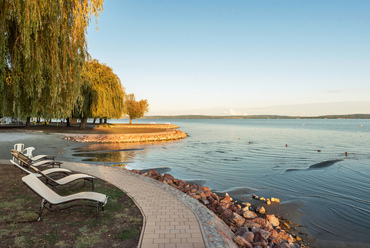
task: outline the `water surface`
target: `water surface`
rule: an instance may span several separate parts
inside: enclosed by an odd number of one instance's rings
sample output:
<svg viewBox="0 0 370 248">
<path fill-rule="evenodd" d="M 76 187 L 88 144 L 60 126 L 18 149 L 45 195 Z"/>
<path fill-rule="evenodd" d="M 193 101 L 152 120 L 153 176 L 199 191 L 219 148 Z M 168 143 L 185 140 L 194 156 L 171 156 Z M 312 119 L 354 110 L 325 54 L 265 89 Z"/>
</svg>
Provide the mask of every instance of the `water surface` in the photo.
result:
<svg viewBox="0 0 370 248">
<path fill-rule="evenodd" d="M 267 197 L 278 197 L 283 202 L 297 201 L 302 203 L 303 223 L 315 237 L 325 240 L 340 240 L 348 242 L 360 241 L 370 244 L 370 120 L 319 120 L 307 119 L 285 120 L 231 120 L 218 119 L 214 120 L 154 120 L 158 123 L 170 122 L 177 125 L 190 136 L 186 139 L 177 141 L 140 144 L 119 144 L 89 145 L 82 149 L 77 149 L 74 155 L 84 161 L 103 162 L 109 164 L 120 164 L 130 169 L 162 168 L 178 178 L 199 182 L 217 191 L 234 193 L 240 196 L 250 197 L 252 193 Z M 153 122 L 146 120 L 140 120 L 136 122 Z"/>
</svg>

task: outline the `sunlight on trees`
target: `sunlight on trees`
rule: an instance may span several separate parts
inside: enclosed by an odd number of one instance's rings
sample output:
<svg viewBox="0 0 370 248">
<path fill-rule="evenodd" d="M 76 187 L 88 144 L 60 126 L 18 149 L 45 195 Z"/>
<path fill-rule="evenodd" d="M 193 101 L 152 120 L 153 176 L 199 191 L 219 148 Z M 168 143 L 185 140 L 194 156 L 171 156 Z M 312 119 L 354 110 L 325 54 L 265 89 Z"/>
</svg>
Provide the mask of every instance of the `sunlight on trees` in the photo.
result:
<svg viewBox="0 0 370 248">
<path fill-rule="evenodd" d="M 86 30 L 92 16 L 98 17 L 99 12 L 103 10 L 103 0 L 58 0 L 54 1 L 44 0 L 31 1 L 21 0 L 1 0 L 0 6 L 0 112 L 5 115 L 20 117 L 41 116 L 48 119 L 55 117 L 70 117 L 77 101 L 82 97 L 81 88 L 81 70 L 87 54 Z"/>
<path fill-rule="evenodd" d="M 119 77 L 115 74 L 113 72 L 112 68 L 94 59 L 86 62 L 82 73 L 83 84 L 82 82 L 82 101 L 75 113 L 76 117 L 82 118 L 80 128 L 84 129 L 88 117 L 89 118 L 121 118 L 125 111 L 124 101 L 125 97 L 125 91 L 121 84 Z"/>
<path fill-rule="evenodd" d="M 144 100 L 136 101 L 135 98 L 134 94 L 130 94 L 128 95 L 127 95 L 125 103 L 126 103 L 127 116 L 128 115 L 130 119 L 130 124 L 132 124 L 132 120 L 135 119 L 145 116 L 143 115 L 149 111 L 149 104 L 147 100 L 146 99 Z"/>
</svg>

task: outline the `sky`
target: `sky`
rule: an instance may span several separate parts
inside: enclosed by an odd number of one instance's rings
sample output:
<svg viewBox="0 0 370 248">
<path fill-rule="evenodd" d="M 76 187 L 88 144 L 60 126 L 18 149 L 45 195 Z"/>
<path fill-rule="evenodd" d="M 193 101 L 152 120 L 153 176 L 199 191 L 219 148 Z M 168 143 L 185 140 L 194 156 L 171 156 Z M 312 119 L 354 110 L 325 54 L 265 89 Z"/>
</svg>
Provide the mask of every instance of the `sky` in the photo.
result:
<svg viewBox="0 0 370 248">
<path fill-rule="evenodd" d="M 274 1 L 238 0 L 231 1 L 205 0 L 146 0 L 105 0 L 104 11 L 100 14 L 97 26 L 93 18 L 88 29 L 88 51 L 92 57 L 113 68 L 114 73 L 118 75 L 127 93 L 134 93 L 137 100 L 147 99 L 150 107 L 149 115 L 255 115 L 262 114 L 311 116 L 331 114 L 339 114 L 370 113 L 370 1 L 366 0 L 347 1 L 337 0 Z"/>
</svg>

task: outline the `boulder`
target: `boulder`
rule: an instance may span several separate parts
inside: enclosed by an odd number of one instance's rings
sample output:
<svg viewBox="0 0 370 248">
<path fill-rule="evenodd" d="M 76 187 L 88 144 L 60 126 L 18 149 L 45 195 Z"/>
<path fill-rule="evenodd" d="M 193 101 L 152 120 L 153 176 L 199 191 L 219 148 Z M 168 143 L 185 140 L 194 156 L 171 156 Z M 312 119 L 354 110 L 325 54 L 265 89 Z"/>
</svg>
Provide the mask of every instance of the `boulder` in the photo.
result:
<svg viewBox="0 0 370 248">
<path fill-rule="evenodd" d="M 265 208 L 262 206 L 261 206 L 257 208 L 256 211 L 261 214 L 265 214 Z"/>
<path fill-rule="evenodd" d="M 246 232 L 241 236 L 245 239 L 245 240 L 251 243 L 253 243 L 254 237 L 254 236 L 253 232 L 248 232 L 250 231 Z"/>
<path fill-rule="evenodd" d="M 247 227 L 243 226 L 241 227 L 239 227 L 235 233 L 235 235 L 239 236 L 243 236 L 245 234 L 243 233 L 249 232 L 249 229 Z"/>
<path fill-rule="evenodd" d="M 233 215 L 234 217 L 232 221 L 236 224 L 236 226 L 240 227 L 244 224 L 245 220 L 243 217 L 234 212 Z"/>
<path fill-rule="evenodd" d="M 277 227 L 275 226 L 279 226 L 280 223 L 279 222 L 278 218 L 275 217 L 275 215 L 266 215 L 267 220 L 273 225 L 271 226 Z"/>
<path fill-rule="evenodd" d="M 243 216 L 247 219 L 254 219 L 256 217 L 254 212 L 247 210 L 248 211 L 244 211 Z"/>
<path fill-rule="evenodd" d="M 175 178 L 171 175 L 166 173 L 164 175 L 164 179 L 172 180 Z"/>
<path fill-rule="evenodd" d="M 254 223 L 254 222 L 250 220 L 246 220 L 244 224 L 244 226 L 250 229 L 254 228 L 252 227 L 260 229 L 262 226 L 260 224 L 256 223 Z"/>
<path fill-rule="evenodd" d="M 276 198 L 271 198 L 272 203 L 273 202 L 280 203 L 280 199 Z"/>
<path fill-rule="evenodd" d="M 240 236 L 236 236 L 234 239 L 234 242 L 240 246 L 242 247 L 253 248 L 253 245 L 249 242 L 244 239 Z"/>
</svg>

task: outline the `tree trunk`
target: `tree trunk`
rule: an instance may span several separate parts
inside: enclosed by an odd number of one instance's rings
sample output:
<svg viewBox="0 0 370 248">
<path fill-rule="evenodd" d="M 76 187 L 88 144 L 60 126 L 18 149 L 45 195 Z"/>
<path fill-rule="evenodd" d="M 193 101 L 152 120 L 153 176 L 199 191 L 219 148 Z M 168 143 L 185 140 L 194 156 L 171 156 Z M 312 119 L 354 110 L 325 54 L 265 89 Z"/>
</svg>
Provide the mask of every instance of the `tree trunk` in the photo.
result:
<svg viewBox="0 0 370 248">
<path fill-rule="evenodd" d="M 107 124 L 107 118 L 104 118 L 104 124 Z"/>
<path fill-rule="evenodd" d="M 130 123 L 128 124 L 132 124 L 132 118 L 130 116 Z"/>
<path fill-rule="evenodd" d="M 79 129 L 82 130 L 86 128 L 87 118 L 88 117 L 85 117 L 81 118 L 80 126 Z"/>
<path fill-rule="evenodd" d="M 25 128 L 27 128 L 27 129 L 31 127 L 31 125 L 30 118 L 32 117 L 27 117 L 26 121 Z"/>
<path fill-rule="evenodd" d="M 103 124 L 103 118 L 100 118 L 99 120 L 99 124 Z"/>
<path fill-rule="evenodd" d="M 70 117 L 66 118 L 66 127 L 70 127 L 71 126 L 70 123 L 70 118 L 68 118 Z"/>
<path fill-rule="evenodd" d="M 37 117 L 37 123 L 38 123 L 42 122 L 40 121 L 40 117 Z"/>
<path fill-rule="evenodd" d="M 96 119 L 98 118 L 94 118 L 93 120 L 93 124 L 97 123 L 96 122 Z"/>
</svg>

